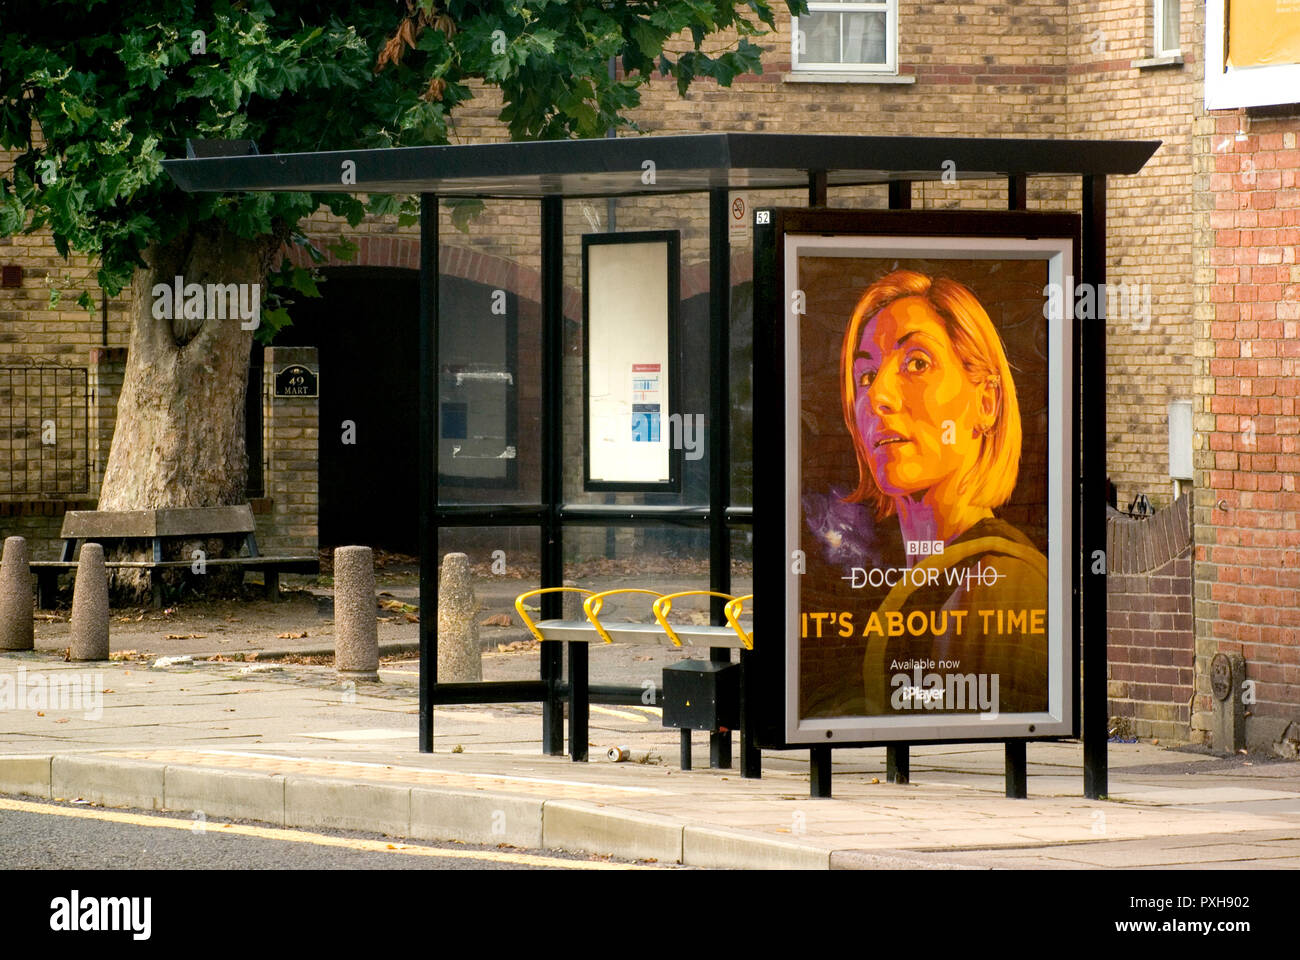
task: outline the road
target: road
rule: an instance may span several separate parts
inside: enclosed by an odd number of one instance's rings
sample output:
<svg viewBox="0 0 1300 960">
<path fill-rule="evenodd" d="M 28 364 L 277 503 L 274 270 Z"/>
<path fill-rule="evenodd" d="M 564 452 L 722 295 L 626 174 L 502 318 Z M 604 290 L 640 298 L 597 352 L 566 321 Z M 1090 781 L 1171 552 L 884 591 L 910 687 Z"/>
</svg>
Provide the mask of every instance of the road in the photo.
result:
<svg viewBox="0 0 1300 960">
<path fill-rule="evenodd" d="M 277 869 L 413 870 L 573 870 L 646 869 L 655 865 L 578 856 L 556 851 L 538 851 L 392 839 L 373 834 L 329 830 L 317 831 L 275 828 L 244 822 L 200 821 L 186 815 L 113 809 L 0 795 L 0 870 L 39 869 L 97 870 L 138 869 L 272 870 Z"/>
</svg>

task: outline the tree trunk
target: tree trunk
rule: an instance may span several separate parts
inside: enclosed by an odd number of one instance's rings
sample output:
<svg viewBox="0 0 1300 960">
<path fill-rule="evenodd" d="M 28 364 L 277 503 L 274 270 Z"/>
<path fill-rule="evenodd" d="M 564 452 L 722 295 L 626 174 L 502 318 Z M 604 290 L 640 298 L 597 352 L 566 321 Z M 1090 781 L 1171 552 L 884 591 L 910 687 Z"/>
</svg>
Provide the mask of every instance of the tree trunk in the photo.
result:
<svg viewBox="0 0 1300 960">
<path fill-rule="evenodd" d="M 98 504 L 99 510 L 128 510 L 229 505 L 243 502 L 246 487 L 245 394 L 253 328 L 243 330 L 238 312 L 221 319 L 209 314 L 206 296 L 202 317 L 185 317 L 184 303 L 172 303 L 171 318 L 155 316 L 155 284 L 174 286 L 178 275 L 184 284 L 257 284 L 258 311 L 267 273 L 283 240 L 273 236 L 246 241 L 211 223 L 167 245 L 150 247 L 145 253 L 146 269 L 138 270 L 134 279 L 132 325 L 122 392 L 118 404 L 116 424 Z M 138 597 L 148 584 L 148 577 L 117 575 L 117 585 Z M 173 544 L 168 559 L 190 559 L 193 544 Z M 127 545 L 127 554 L 138 556 L 142 545 Z"/>
</svg>

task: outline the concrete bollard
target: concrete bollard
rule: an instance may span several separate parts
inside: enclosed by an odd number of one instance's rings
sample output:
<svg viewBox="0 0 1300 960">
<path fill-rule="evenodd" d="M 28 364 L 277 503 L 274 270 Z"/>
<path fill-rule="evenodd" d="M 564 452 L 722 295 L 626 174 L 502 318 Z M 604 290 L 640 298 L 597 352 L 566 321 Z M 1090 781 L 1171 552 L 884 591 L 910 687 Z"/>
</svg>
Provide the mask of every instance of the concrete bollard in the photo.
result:
<svg viewBox="0 0 1300 960">
<path fill-rule="evenodd" d="M 465 553 L 450 553 L 444 556 L 440 571 L 438 615 L 438 682 L 468 682 L 482 680 L 481 652 L 477 608 L 469 559 Z"/>
<path fill-rule="evenodd" d="M 371 548 L 363 546 L 346 546 L 335 549 L 334 561 L 336 646 L 335 661 L 336 673 L 339 678 L 364 681 L 378 681 L 378 628 L 373 553 Z"/>
<path fill-rule="evenodd" d="M 4 542 L 3 555 L 0 559 L 0 650 L 31 650 L 34 646 L 33 617 L 34 609 L 31 574 L 26 541 L 23 537 L 9 537 Z"/>
<path fill-rule="evenodd" d="M 583 608 L 583 601 L 587 599 L 585 595 L 572 591 L 564 591 L 561 595 L 563 599 L 562 614 L 562 619 L 569 620 L 586 621 L 586 615 Z M 563 587 L 577 587 L 577 583 L 572 580 L 563 580 Z"/>
<path fill-rule="evenodd" d="M 71 644 L 70 659 L 76 661 L 97 661 L 108 660 L 110 655 L 109 632 L 109 607 L 108 586 L 102 545 L 96 543 L 84 543 L 81 549 L 74 586 L 71 620 Z"/>
</svg>

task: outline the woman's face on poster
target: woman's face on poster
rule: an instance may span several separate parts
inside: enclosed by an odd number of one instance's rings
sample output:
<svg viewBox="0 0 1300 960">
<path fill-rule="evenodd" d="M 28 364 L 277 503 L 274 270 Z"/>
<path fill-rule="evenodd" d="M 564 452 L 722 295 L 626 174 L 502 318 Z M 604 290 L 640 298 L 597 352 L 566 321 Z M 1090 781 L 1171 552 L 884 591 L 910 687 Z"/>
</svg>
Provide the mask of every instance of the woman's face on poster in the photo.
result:
<svg viewBox="0 0 1300 960">
<path fill-rule="evenodd" d="M 864 325 L 853 366 L 856 423 L 875 483 L 886 496 L 920 495 L 950 477 L 961 477 L 975 465 L 979 455 L 982 430 L 987 428 L 996 412 L 996 399 L 972 384 L 948 336 L 943 319 L 923 297 L 905 297 L 888 304 Z"/>
</svg>

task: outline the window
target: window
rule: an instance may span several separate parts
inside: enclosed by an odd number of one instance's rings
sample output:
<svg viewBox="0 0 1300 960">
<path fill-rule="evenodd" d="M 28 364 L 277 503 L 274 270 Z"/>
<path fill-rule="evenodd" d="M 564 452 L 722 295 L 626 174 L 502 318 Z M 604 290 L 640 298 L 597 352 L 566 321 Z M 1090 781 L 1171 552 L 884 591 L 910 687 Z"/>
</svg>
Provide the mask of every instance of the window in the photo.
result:
<svg viewBox="0 0 1300 960">
<path fill-rule="evenodd" d="M 808 2 L 808 16 L 793 18 L 792 63 L 795 72 L 874 73 L 896 73 L 897 23 L 897 0 L 884 2 Z"/>
<path fill-rule="evenodd" d="M 1153 55 L 1157 57 L 1177 55 L 1180 51 L 1180 0 L 1154 0 L 1153 18 L 1154 22 L 1154 34 Z"/>
</svg>

